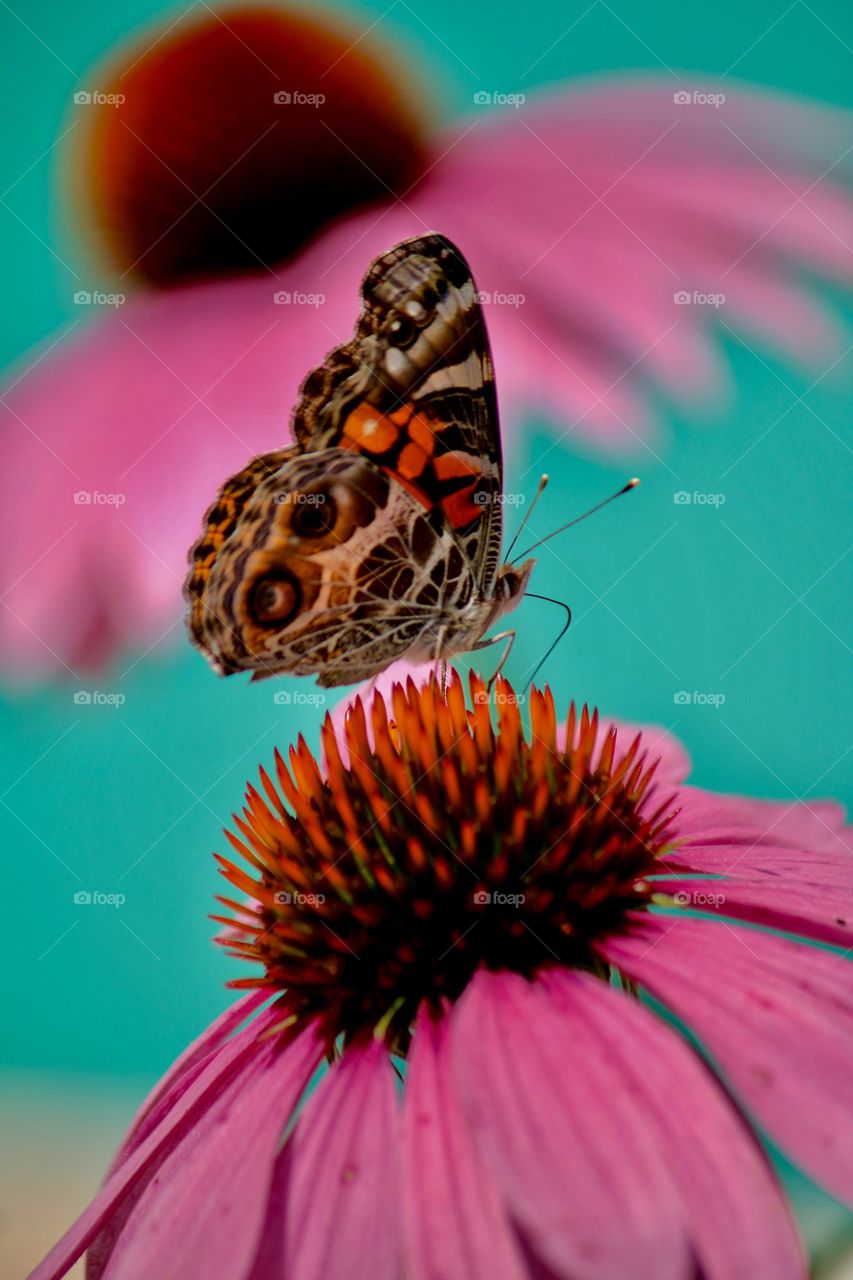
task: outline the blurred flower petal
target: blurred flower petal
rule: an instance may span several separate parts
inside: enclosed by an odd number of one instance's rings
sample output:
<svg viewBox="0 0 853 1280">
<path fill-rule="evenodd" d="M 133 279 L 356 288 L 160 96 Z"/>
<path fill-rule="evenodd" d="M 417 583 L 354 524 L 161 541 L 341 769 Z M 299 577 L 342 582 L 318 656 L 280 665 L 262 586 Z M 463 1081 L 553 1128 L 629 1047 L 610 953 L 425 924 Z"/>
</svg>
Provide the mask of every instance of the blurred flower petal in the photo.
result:
<svg viewBox="0 0 853 1280">
<path fill-rule="evenodd" d="M 853 1074 L 850 1070 L 849 1047 L 853 1026 L 853 1004 L 849 965 L 844 958 L 764 933 L 729 928 L 719 922 L 654 920 L 646 916 L 635 936 L 608 939 L 601 950 L 613 963 L 643 985 L 690 1025 L 767 1132 L 812 1176 L 845 1202 L 853 1205 L 853 1151 L 847 1137 L 853 1104 Z M 736 1002 L 721 1001 L 721 986 L 738 993 Z"/>
<path fill-rule="evenodd" d="M 135 1204 L 162 1164 L 188 1135 L 203 1130 L 205 1116 L 227 1114 L 228 1105 L 259 1069 L 256 1047 L 258 1035 L 281 1020 L 279 1015 L 273 1012 L 259 1016 L 251 1026 L 233 1036 L 215 1055 L 181 1097 L 173 1098 L 173 1104 L 158 1125 L 111 1174 L 87 1209 L 32 1273 L 29 1280 L 48 1280 L 62 1275 L 91 1244 L 101 1266 L 108 1258 L 110 1249 L 104 1250 L 98 1236 L 105 1228 L 112 1246 L 128 1216 L 128 1204 Z"/>
<path fill-rule="evenodd" d="M 109 1258 L 108 1273 L 112 1280 L 126 1280 L 144 1273 L 152 1275 L 213 1275 L 219 1280 L 242 1280 L 255 1251 L 265 1217 L 265 1205 L 282 1131 L 321 1056 L 322 1046 L 309 1030 L 283 1050 L 273 1040 L 257 1055 L 239 1090 L 222 1096 L 187 1133 L 137 1199 Z M 204 1179 L 205 1199 L 200 1202 L 194 1189 L 199 1177 Z"/>
</svg>

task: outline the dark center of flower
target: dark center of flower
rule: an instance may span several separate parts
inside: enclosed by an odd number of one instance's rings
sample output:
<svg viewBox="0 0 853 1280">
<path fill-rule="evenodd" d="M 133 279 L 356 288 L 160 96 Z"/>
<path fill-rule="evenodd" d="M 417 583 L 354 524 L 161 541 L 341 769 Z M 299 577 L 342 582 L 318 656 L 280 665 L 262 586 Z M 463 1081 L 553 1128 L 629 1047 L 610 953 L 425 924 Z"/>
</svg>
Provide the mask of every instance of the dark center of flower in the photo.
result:
<svg viewBox="0 0 853 1280">
<path fill-rule="evenodd" d="M 429 167 L 428 123 L 407 67 L 329 13 L 262 4 L 189 7 L 179 20 L 150 28 L 117 51 L 93 76 L 92 93 L 81 98 L 106 105 L 78 109 L 78 156 L 74 171 L 85 175 L 78 196 L 86 221 L 93 224 L 117 270 L 162 286 L 232 271 L 257 271 L 292 257 L 324 226 L 353 209 L 409 192 Z"/>
<path fill-rule="evenodd" d="M 479 965 L 529 974 L 552 963 L 596 970 L 595 942 L 626 925 L 626 914 L 650 903 L 659 856 L 670 844 L 671 796 L 660 805 L 651 799 L 655 762 L 648 762 L 639 735 L 623 750 L 613 729 L 601 739 L 597 713 L 570 711 L 564 734 L 559 733 L 551 693 L 530 692 L 530 736 L 523 731 L 519 700 L 505 681 L 497 683 L 494 726 L 491 700 L 479 678 L 472 676 L 470 706 L 455 674 L 444 696 L 433 679 L 425 688 L 394 686 L 391 719 L 380 694 L 370 706 L 373 746 L 360 700 L 345 725 L 346 762 L 328 717 L 323 729 L 325 774 L 301 739 L 290 752 L 290 770 L 277 754 L 278 789 L 262 769 L 262 794 L 251 786 L 231 844 L 251 866 L 248 872 L 221 858 L 224 874 L 254 901 L 247 905 L 221 899 L 234 914 L 223 942 L 236 953 L 265 965 L 265 975 L 236 984 L 284 989 L 297 1022 L 319 1016 L 330 1039 L 383 1031 L 391 1048 L 404 1053 L 413 1016 L 422 1000 L 456 1000 Z"/>
</svg>

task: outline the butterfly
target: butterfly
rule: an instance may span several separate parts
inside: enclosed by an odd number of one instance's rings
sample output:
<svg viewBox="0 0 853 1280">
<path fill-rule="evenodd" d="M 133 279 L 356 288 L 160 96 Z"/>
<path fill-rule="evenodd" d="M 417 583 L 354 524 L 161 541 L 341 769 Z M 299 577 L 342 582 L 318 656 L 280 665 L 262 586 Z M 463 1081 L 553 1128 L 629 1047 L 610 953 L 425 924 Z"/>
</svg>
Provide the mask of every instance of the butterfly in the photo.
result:
<svg viewBox="0 0 853 1280">
<path fill-rule="evenodd" d="M 438 661 L 515 636 L 511 630 L 487 640 L 484 634 L 523 597 L 534 560 L 517 567 L 502 562 L 502 457 L 496 391 L 486 325 L 472 273 L 461 252 L 443 235 L 430 234 L 402 241 L 372 263 L 361 287 L 362 309 L 351 341 L 334 349 L 303 383 L 293 418 L 294 444 L 259 456 L 224 484 L 205 517 L 203 534 L 191 550 L 186 590 L 191 637 L 220 675 L 251 669 L 256 679 L 279 673 L 315 674 L 324 688 L 376 677 L 395 660 Z"/>
</svg>

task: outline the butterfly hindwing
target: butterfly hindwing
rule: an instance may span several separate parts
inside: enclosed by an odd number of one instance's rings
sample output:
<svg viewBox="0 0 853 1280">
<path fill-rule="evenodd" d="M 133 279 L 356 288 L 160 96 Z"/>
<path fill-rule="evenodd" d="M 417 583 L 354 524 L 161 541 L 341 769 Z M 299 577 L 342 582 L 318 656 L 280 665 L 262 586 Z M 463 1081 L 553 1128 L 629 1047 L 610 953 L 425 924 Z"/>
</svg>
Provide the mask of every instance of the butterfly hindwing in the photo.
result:
<svg viewBox="0 0 853 1280">
<path fill-rule="evenodd" d="M 204 649 L 204 628 L 205 594 L 213 566 L 223 545 L 236 529 L 245 506 L 265 478 L 277 472 L 285 462 L 300 452 L 299 446 L 292 446 L 258 456 L 224 483 L 204 517 L 203 532 L 189 552 L 189 571 L 184 587 L 184 594 L 190 607 L 190 631 L 195 642 Z"/>
</svg>

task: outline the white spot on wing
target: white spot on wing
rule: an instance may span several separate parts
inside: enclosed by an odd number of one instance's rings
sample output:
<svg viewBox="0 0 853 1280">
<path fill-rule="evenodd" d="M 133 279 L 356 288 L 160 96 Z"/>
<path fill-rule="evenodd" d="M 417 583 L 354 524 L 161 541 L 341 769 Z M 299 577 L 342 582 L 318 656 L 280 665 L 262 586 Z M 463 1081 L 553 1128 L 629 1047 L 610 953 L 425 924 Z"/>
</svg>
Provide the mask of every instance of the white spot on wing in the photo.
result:
<svg viewBox="0 0 853 1280">
<path fill-rule="evenodd" d="M 410 363 L 409 359 L 405 353 L 397 348 L 391 347 L 387 350 L 385 357 L 385 367 L 389 375 L 393 380 L 398 381 L 402 380 L 405 376 Z"/>
<path fill-rule="evenodd" d="M 465 360 L 452 365 L 435 369 L 418 388 L 417 397 L 440 391 L 457 388 L 463 389 L 480 390 L 483 386 L 483 371 L 480 356 L 472 350 Z"/>
</svg>

